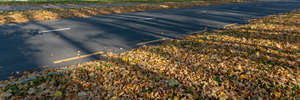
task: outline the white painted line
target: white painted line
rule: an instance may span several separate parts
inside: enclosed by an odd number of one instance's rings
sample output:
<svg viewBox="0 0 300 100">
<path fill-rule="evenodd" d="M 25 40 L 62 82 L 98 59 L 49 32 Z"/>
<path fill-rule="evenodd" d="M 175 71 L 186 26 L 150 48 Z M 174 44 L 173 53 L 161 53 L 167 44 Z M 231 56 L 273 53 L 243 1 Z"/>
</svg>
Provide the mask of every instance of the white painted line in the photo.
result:
<svg viewBox="0 0 300 100">
<path fill-rule="evenodd" d="M 140 20 L 150 20 L 155 19 L 150 17 L 145 18 L 145 17 L 134 16 L 120 15 L 119 16 L 123 17 L 134 18 Z"/>
<path fill-rule="evenodd" d="M 142 18 L 145 20 L 150 20 L 154 18 L 152 18 Z"/>
<path fill-rule="evenodd" d="M 60 29 L 50 30 L 40 31 L 37 33 L 45 33 L 50 32 L 59 31 L 70 30 L 72 28 L 62 28 Z"/>
</svg>

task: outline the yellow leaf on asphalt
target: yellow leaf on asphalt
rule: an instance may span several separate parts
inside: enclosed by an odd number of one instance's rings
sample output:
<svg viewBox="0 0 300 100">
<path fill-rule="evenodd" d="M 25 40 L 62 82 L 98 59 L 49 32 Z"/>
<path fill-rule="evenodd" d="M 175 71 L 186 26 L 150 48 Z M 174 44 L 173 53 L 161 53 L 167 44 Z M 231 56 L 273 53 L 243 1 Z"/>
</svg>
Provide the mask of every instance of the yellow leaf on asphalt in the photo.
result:
<svg viewBox="0 0 300 100">
<path fill-rule="evenodd" d="M 160 7 L 164 8 L 168 8 L 170 6 L 164 5 L 160 5 Z"/>
</svg>

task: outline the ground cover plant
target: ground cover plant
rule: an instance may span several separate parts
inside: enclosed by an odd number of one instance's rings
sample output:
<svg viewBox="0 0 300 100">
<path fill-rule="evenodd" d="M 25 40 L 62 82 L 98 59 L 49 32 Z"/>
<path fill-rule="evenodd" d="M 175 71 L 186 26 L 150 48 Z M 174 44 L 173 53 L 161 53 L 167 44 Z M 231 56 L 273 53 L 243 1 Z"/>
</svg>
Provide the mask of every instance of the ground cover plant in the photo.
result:
<svg viewBox="0 0 300 100">
<path fill-rule="evenodd" d="M 35 75 L 36 79 L 23 83 L 18 83 L 2 87 L 0 93 L 1 97 L 5 99 L 21 99 L 25 98 L 32 99 L 42 98 L 53 99 L 108 99 L 112 100 L 121 99 L 172 99 L 176 100 L 183 99 L 251 99 L 255 100 L 272 99 L 284 99 L 295 100 L 300 99 L 300 24 L 300 11 L 295 11 L 288 14 L 284 14 L 273 16 L 269 16 L 256 20 L 252 20 L 248 25 L 234 26 L 226 27 L 226 30 L 218 30 L 210 32 L 199 32 L 179 40 L 170 40 L 166 41 L 160 45 L 143 47 L 120 54 L 114 54 L 110 53 L 103 55 L 103 60 L 89 62 L 59 69 L 51 69 L 40 72 L 31 73 L 27 73 L 23 78 L 29 77 Z M 71 67 L 76 69 L 63 72 L 58 72 L 58 70 L 70 69 Z M 46 76 L 41 76 L 44 74 L 54 73 L 58 73 Z M 6 80 L 0 83 L 7 83 Z"/>
<path fill-rule="evenodd" d="M 135 6 L 112 7 L 95 7 L 75 8 L 63 8 L 47 9 L 27 10 L 6 11 L 1 11 L 0 14 L 0 24 L 14 23 L 18 23 L 32 21 L 41 21 L 59 19 L 63 18 L 78 17 L 88 17 L 92 16 L 108 14 L 117 13 L 124 13 L 129 12 L 144 11 L 173 8 L 180 8 L 198 6 L 204 5 L 219 4 L 225 3 L 240 2 L 251 1 L 249 0 L 223 0 L 221 1 L 207 1 L 187 2 L 182 2 L 178 3 L 172 2 L 173 3 L 155 4 L 148 3 L 142 4 L 138 4 Z"/>
</svg>

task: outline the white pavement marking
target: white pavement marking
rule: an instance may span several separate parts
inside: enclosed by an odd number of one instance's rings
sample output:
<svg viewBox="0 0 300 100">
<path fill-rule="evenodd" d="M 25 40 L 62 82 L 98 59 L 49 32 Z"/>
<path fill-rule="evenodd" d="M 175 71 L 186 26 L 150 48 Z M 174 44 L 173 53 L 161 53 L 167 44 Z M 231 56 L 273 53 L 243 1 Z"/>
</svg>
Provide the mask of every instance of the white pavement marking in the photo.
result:
<svg viewBox="0 0 300 100">
<path fill-rule="evenodd" d="M 59 28 L 61 29 L 50 30 L 40 31 L 37 33 L 45 33 L 50 32 L 59 31 L 70 30 L 72 28 Z"/>
<path fill-rule="evenodd" d="M 144 17 L 134 16 L 122 15 L 118 15 L 122 17 L 134 18 L 140 20 L 151 20 L 156 18 L 147 17 Z"/>
<path fill-rule="evenodd" d="M 155 18 L 142 18 L 145 20 L 150 20 Z"/>
</svg>

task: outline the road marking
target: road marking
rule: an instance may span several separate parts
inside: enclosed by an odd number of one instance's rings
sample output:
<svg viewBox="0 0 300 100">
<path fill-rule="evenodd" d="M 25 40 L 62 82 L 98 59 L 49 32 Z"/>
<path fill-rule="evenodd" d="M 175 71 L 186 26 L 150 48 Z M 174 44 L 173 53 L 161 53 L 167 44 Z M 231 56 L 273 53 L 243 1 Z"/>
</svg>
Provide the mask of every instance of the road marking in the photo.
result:
<svg viewBox="0 0 300 100">
<path fill-rule="evenodd" d="M 91 53 L 93 54 L 83 55 L 78 57 L 74 57 L 60 60 L 56 61 L 54 61 L 55 64 L 64 62 L 78 59 L 87 57 L 95 55 L 103 54 L 105 52 L 100 51 L 99 52 Z M 36 79 L 38 78 L 34 75 L 26 79 L 20 80 L 13 82 L 9 82 L 4 84 L 0 84 L 0 88 L 4 87 L 8 85 L 10 85 L 22 83 Z M 76 69 L 77 68 L 78 68 L 78 66 L 74 68 L 68 69 L 66 69 L 60 70 L 56 72 L 50 72 L 46 74 L 41 75 L 43 76 L 46 76 L 53 75 L 64 72 Z"/>
<path fill-rule="evenodd" d="M 142 18 L 145 20 L 150 20 L 154 18 L 152 18 Z"/>
<path fill-rule="evenodd" d="M 91 53 L 93 54 L 82 55 L 74 57 L 72 57 L 64 59 L 59 60 L 52 62 L 55 64 L 66 62 L 70 61 L 84 58 L 96 55 L 99 55 L 105 53 L 102 51 L 98 51 L 100 52 Z"/>
<path fill-rule="evenodd" d="M 119 16 L 123 17 L 134 18 L 138 20 L 151 20 L 155 18 L 149 17 L 144 17 L 134 16 L 120 15 Z"/>
<path fill-rule="evenodd" d="M 37 33 L 45 33 L 50 32 L 59 31 L 70 30 L 72 28 L 59 28 L 61 29 L 50 30 L 40 31 Z"/>
<path fill-rule="evenodd" d="M 146 44 L 158 42 L 163 41 L 171 38 L 160 38 L 162 39 L 150 40 L 152 41 L 141 42 L 136 45 L 142 46 L 140 45 L 146 45 Z"/>
</svg>

